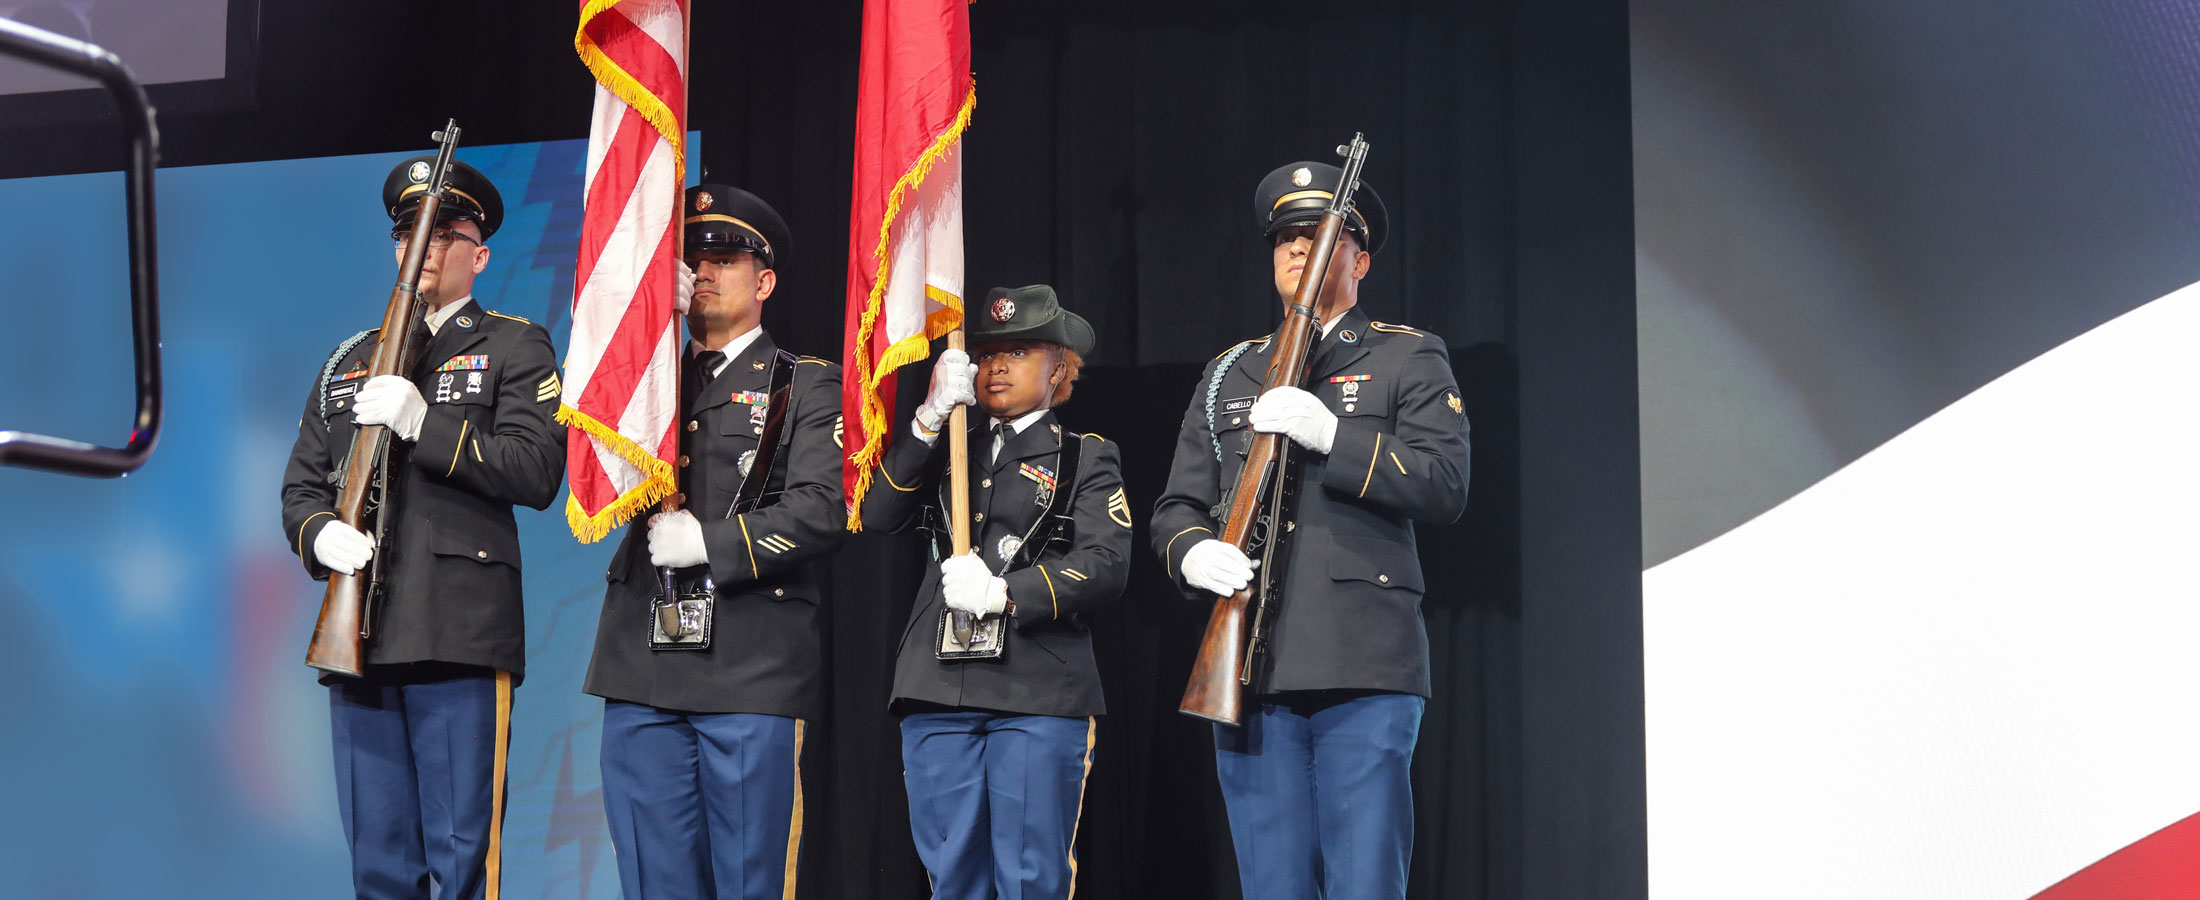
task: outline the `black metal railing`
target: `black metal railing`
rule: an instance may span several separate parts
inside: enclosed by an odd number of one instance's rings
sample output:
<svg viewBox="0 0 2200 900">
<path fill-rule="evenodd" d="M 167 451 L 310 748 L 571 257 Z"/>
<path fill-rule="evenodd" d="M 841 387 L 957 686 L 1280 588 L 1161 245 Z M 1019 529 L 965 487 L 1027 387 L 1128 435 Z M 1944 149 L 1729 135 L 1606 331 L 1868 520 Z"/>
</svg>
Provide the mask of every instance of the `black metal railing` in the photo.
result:
<svg viewBox="0 0 2200 900">
<path fill-rule="evenodd" d="M 107 90 L 121 114 L 128 147 L 128 164 L 125 169 L 127 226 L 135 372 L 135 415 L 127 441 L 120 447 L 110 447 L 30 433 L 0 430 L 0 465 L 12 465 L 93 477 L 118 477 L 137 469 L 150 455 L 161 429 L 162 405 L 155 222 L 154 171 L 158 161 L 158 139 L 153 110 L 141 85 L 117 56 L 101 47 L 0 18 L 0 54 L 94 79 Z"/>
</svg>

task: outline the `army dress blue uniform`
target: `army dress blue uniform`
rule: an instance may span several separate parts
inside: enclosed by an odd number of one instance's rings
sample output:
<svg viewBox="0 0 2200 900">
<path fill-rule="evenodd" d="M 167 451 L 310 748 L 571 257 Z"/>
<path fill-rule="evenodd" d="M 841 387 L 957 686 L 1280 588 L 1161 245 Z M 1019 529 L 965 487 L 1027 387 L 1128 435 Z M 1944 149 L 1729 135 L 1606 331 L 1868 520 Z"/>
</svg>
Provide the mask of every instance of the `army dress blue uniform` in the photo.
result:
<svg viewBox="0 0 2200 900">
<path fill-rule="evenodd" d="M 1449 523 L 1464 510 L 1469 453 L 1467 423 L 1442 339 L 1414 328 L 1372 321 L 1356 304 L 1329 324 L 1309 358 L 1307 388 L 1337 419 L 1328 454 L 1292 447 L 1302 469 L 1279 606 L 1270 613 L 1268 643 L 1239 726 L 1214 725 L 1217 761 L 1245 896 L 1277 900 L 1323 897 L 1403 897 L 1412 840 L 1410 762 L 1430 685 L 1428 643 L 1420 606 L 1425 590 L 1413 523 Z M 1205 367 L 1186 408 L 1167 486 L 1153 511 L 1152 542 L 1170 577 L 1202 601 L 1217 597 L 1185 582 L 1184 559 L 1193 547 L 1223 531 L 1214 509 L 1239 478 L 1253 407 L 1266 380 L 1270 340 L 1239 343 Z M 1256 215 L 1268 233 L 1314 221 L 1339 176 L 1336 167 L 1302 163 L 1277 169 L 1256 194 Z M 1370 252 L 1380 248 L 1387 222 L 1380 199 L 1363 185 L 1349 231 Z"/>
<path fill-rule="evenodd" d="M 496 896 L 512 692 L 525 675 L 521 558 L 513 507 L 545 508 L 562 483 L 565 428 L 554 421 L 560 386 L 552 342 L 542 326 L 483 309 L 469 297 L 450 303 L 429 318 L 433 331 L 409 378 L 427 404 L 415 442 L 393 441 L 401 515 L 381 553 L 387 566 L 386 594 L 376 610 L 362 678 L 329 677 L 339 807 L 352 856 L 354 888 L 361 898 L 427 898 L 431 876 L 444 899 Z M 308 392 L 282 490 L 284 535 L 316 581 L 331 575 L 314 554 L 315 541 L 335 518 L 336 483 L 356 434 L 352 408 L 380 334 L 376 330 L 355 335 L 332 354 Z M 471 218 L 488 237 L 501 217 L 501 203 L 485 176 L 454 161 L 444 218 Z M 421 157 L 398 165 L 383 193 L 394 219 L 407 226 L 416 210 Z"/>
<path fill-rule="evenodd" d="M 602 759 L 605 804 L 625 895 L 628 899 L 791 897 L 801 842 L 800 755 L 807 725 L 822 713 L 821 592 L 808 568 L 836 550 L 845 536 L 839 436 L 840 367 L 833 362 L 784 354 L 760 327 L 734 339 L 731 352 L 689 344 L 676 469 L 686 508 L 700 520 L 715 604 L 708 649 L 653 649 L 649 644 L 652 604 L 663 592 L 649 549 L 646 520 L 637 518 L 628 528 L 607 570 L 608 586 L 584 690 L 606 699 Z M 687 239 L 690 250 L 740 249 L 770 265 L 789 243 L 784 223 L 764 201 L 736 188 L 706 183 L 688 191 Z M 744 476 L 759 460 L 765 418 L 781 377 L 792 378 L 792 391 L 760 508 L 738 513 L 734 507 Z"/>
<path fill-rule="evenodd" d="M 955 900 L 1067 898 L 1074 890 L 1074 835 L 1096 746 L 1096 718 L 1106 712 L 1086 614 L 1118 598 L 1127 578 L 1132 526 L 1117 444 L 1063 429 L 1051 409 L 1041 409 L 1004 424 L 973 410 L 968 437 L 973 548 L 1007 585 L 1009 633 L 999 658 L 942 660 L 936 652 L 944 603 L 940 569 L 932 565 L 918 588 L 897 656 L 890 707 L 902 715 L 903 755 L 913 837 L 937 898 Z M 904 432 L 884 454 L 864 504 L 865 523 L 898 532 L 921 524 L 935 532 L 935 558 L 945 551 L 948 441 Z M 1040 337 L 1084 352 L 1091 344 L 1089 325 L 1057 307 L 1051 289 L 1036 286 L 1009 292 L 1016 312 L 1000 323 L 981 313 L 970 317 L 970 342 Z M 1055 489 L 1067 490 L 1068 527 L 1057 532 L 1040 521 Z M 1073 485 L 1060 484 L 1066 454 L 1078 454 Z"/>
</svg>

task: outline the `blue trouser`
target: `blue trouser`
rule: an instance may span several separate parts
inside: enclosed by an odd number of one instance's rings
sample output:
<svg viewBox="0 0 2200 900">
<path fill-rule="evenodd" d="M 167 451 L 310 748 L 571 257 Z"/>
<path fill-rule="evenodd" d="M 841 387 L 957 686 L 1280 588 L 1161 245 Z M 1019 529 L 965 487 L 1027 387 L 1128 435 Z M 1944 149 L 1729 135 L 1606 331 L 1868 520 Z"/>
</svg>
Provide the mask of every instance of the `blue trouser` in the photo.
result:
<svg viewBox="0 0 2200 900">
<path fill-rule="evenodd" d="M 355 891 L 360 900 L 426 900 L 433 877 L 438 900 L 477 900 L 497 897 L 512 687 L 510 673 L 469 667 L 421 666 L 370 669 L 364 678 L 331 684 L 332 738 L 339 809 L 351 858 Z"/>
<path fill-rule="evenodd" d="M 1057 900 L 1070 896 L 1075 878 L 1074 839 L 1094 746 L 1094 719 L 959 711 L 908 715 L 901 721 L 902 751 L 915 849 L 929 872 L 935 900 Z"/>
<path fill-rule="evenodd" d="M 1214 725 L 1218 776 L 1225 800 L 1245 898 L 1272 900 L 1404 898 L 1413 835 L 1410 765 L 1425 704 L 1424 698 L 1405 694 L 1352 695 L 1347 699 L 1314 693 L 1267 698 L 1239 727 Z"/>
<path fill-rule="evenodd" d="M 801 837 L 802 801 L 798 766 L 805 723 L 798 719 L 764 714 L 687 714 L 634 703 L 606 700 L 600 757 L 605 805 L 625 900 L 724 900 L 790 897 Z"/>
</svg>

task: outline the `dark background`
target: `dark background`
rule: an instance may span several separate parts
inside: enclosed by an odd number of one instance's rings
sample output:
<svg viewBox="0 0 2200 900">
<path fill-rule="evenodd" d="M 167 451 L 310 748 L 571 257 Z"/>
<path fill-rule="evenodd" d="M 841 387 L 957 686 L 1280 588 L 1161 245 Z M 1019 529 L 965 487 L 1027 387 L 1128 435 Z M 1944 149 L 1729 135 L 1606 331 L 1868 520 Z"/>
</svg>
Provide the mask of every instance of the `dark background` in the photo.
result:
<svg viewBox="0 0 2200 900">
<path fill-rule="evenodd" d="M 1122 443 L 1134 509 L 1148 505 L 1162 482 L 1179 413 L 1206 358 L 1273 325 L 1273 299 L 1248 197 L 1259 176 L 1283 162 L 1320 158 L 1356 130 L 1373 143 L 1366 179 L 1386 198 L 1396 230 L 1361 292 L 1371 315 L 1444 335 L 1475 427 L 1471 501 L 1462 522 L 1422 529 L 1435 686 L 1415 763 L 1417 836 L 1411 892 L 1417 897 L 1613 898 L 1645 895 L 1634 284 L 1626 5 L 1616 0 L 1487 0 L 1353 5 L 1129 2 L 1107 6 L 991 3 L 972 9 L 979 102 L 964 161 L 971 292 L 993 284 L 1052 283 L 1101 335 L 1066 422 Z M 460 119 L 470 145 L 585 137 L 592 83 L 571 52 L 572 10 L 548 15 L 540 4 L 344 3 L 298 0 L 261 8 L 249 40 L 259 56 L 214 103 L 155 88 L 154 103 L 189 99 L 159 121 L 169 166 L 415 149 L 446 115 Z M 695 18 L 692 119 L 711 179 L 749 186 L 780 207 L 796 236 L 765 324 L 785 347 L 831 356 L 839 347 L 859 5 L 700 3 Z M 1083 897 L 1237 897 L 1206 727 L 1172 712 L 1206 609 L 1177 595 L 1142 552 L 1124 601 L 1094 618 L 1109 700 L 1078 838 Z M 882 703 L 919 551 L 903 540 L 867 535 L 852 541 L 843 560 L 893 558 L 891 566 L 836 566 L 832 609 L 833 707 L 810 756 L 804 895 L 820 897 L 922 897 L 926 881 L 909 847 L 894 726 Z M 118 132 L 104 115 L 0 115 L 0 178 L 110 169 L 119 166 Z M 351 226 L 318 222 L 304 197 L 295 226 L 351 235 Z"/>
</svg>

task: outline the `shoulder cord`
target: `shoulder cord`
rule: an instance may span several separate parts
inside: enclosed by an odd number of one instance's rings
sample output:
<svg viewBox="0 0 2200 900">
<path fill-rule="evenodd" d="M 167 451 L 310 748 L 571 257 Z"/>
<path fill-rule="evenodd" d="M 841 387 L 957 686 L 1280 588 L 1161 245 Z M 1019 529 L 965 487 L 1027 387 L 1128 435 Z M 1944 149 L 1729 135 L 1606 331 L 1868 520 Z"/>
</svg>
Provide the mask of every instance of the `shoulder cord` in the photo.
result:
<svg viewBox="0 0 2200 900">
<path fill-rule="evenodd" d="M 1223 461 L 1223 452 L 1215 433 L 1217 396 L 1221 384 L 1238 359 L 1251 347 L 1253 342 L 1248 341 L 1240 344 L 1229 351 L 1221 358 L 1207 387 L 1205 398 L 1206 419 L 1210 434 L 1210 439 L 1217 462 Z"/>
<path fill-rule="evenodd" d="M 364 330 L 352 336 L 342 343 L 325 363 L 318 390 L 319 401 L 318 412 L 324 423 L 324 431 L 329 430 L 330 426 L 327 420 L 327 405 L 331 380 L 335 375 L 335 369 L 346 356 L 374 330 Z"/>
</svg>

